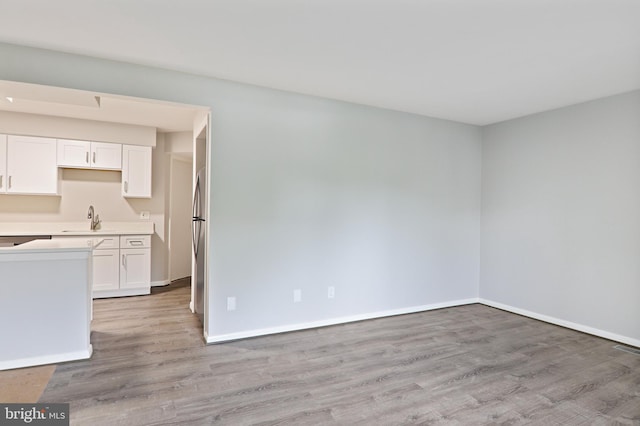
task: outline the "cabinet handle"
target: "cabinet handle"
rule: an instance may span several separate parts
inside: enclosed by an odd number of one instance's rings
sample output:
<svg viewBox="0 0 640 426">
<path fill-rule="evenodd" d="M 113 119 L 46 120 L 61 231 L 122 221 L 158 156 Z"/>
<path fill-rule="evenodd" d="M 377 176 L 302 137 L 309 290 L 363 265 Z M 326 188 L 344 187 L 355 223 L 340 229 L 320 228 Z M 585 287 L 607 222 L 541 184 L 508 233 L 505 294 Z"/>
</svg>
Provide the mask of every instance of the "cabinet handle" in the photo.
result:
<svg viewBox="0 0 640 426">
<path fill-rule="evenodd" d="M 125 181 L 124 184 L 124 192 L 127 193 L 128 191 L 128 181 Z"/>
<path fill-rule="evenodd" d="M 9 175 L 8 180 L 8 189 L 10 189 L 12 185 L 12 177 L 13 176 Z"/>
<path fill-rule="evenodd" d="M 92 160 L 93 158 L 93 162 L 95 165 L 96 161 L 96 154 L 97 153 L 93 152 L 93 156 Z"/>
<path fill-rule="evenodd" d="M 87 150 L 85 157 L 85 161 L 88 165 L 89 161 L 89 153 Z"/>
<path fill-rule="evenodd" d="M 3 175 L 0 175 L 0 188 L 2 188 L 3 184 Z"/>
<path fill-rule="evenodd" d="M 126 255 L 124 254 L 122 254 L 122 264 L 125 268 L 126 266 Z"/>
<path fill-rule="evenodd" d="M 140 240 L 132 240 L 128 243 L 132 246 L 143 246 L 143 242 Z"/>
</svg>

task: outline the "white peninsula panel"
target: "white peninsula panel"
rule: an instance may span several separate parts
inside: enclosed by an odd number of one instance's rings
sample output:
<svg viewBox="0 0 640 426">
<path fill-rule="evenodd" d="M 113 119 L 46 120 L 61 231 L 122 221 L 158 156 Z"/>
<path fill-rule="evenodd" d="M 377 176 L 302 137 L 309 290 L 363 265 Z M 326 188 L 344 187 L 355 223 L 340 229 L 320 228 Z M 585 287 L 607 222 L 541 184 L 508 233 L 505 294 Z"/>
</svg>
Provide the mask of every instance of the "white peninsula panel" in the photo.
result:
<svg viewBox="0 0 640 426">
<path fill-rule="evenodd" d="M 17 368 L 89 358 L 92 352 L 90 341 L 92 266 L 91 246 L 84 240 L 65 241 L 37 240 L 14 247 L 0 248 L 0 334 L 4 343 L 0 346 L 0 370 Z"/>
</svg>

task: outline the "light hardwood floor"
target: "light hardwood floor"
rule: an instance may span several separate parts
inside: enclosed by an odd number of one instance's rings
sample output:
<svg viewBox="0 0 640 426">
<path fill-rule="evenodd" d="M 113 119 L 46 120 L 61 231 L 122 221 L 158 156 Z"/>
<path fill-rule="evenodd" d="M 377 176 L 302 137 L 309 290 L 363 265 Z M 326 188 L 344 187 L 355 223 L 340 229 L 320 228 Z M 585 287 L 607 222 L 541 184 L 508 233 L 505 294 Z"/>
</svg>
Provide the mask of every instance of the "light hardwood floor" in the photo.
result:
<svg viewBox="0 0 640 426">
<path fill-rule="evenodd" d="M 55 365 L 43 365 L 34 367 L 0 371 L 0 402 L 5 403 L 33 403 L 37 402 L 51 377 L 55 369 Z"/>
<path fill-rule="evenodd" d="M 534 424 L 547 425 L 640 424 L 640 356 L 613 349 L 613 342 L 480 305 L 471 305 L 206 346 L 202 342 L 199 324 L 188 309 L 189 289 L 184 286 L 171 287 L 150 296 L 96 300 L 92 338 L 95 350 L 93 359 L 59 365 L 39 401 L 44 402 L 71 402 L 71 425 L 244 424 L 346 425 L 441 424 Z"/>
</svg>

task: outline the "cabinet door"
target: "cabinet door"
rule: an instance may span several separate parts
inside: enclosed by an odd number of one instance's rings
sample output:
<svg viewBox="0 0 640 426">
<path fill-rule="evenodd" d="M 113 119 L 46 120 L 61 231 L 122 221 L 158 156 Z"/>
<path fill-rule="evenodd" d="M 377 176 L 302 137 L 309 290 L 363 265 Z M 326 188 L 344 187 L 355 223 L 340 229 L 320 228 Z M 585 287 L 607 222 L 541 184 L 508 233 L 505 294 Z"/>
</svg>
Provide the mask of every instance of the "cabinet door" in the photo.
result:
<svg viewBox="0 0 640 426">
<path fill-rule="evenodd" d="M 120 252 L 121 261 L 120 268 L 120 289 L 147 287 L 150 286 L 150 249 L 121 249 Z"/>
<path fill-rule="evenodd" d="M 144 146 L 122 145 L 122 193 L 123 197 L 142 198 L 151 198 L 152 172 L 152 151 L 151 147 Z"/>
<path fill-rule="evenodd" d="M 90 141 L 69 140 L 59 139 L 57 141 L 57 165 L 60 167 L 71 167 L 86 168 L 90 167 Z"/>
<path fill-rule="evenodd" d="M 6 143 L 7 136 L 0 133 L 0 193 L 6 193 L 7 181 L 6 165 L 7 161 L 6 157 L 7 151 L 7 141 Z"/>
<path fill-rule="evenodd" d="M 122 144 L 91 142 L 91 167 L 95 168 L 106 169 L 120 170 L 122 166 Z"/>
<path fill-rule="evenodd" d="M 105 249 L 103 250 L 93 250 L 93 291 L 116 290 L 119 288 L 119 249 Z"/>
<path fill-rule="evenodd" d="M 7 136 L 7 193 L 58 195 L 58 179 L 57 156 L 56 139 L 35 137 L 16 136 L 11 135 Z"/>
</svg>

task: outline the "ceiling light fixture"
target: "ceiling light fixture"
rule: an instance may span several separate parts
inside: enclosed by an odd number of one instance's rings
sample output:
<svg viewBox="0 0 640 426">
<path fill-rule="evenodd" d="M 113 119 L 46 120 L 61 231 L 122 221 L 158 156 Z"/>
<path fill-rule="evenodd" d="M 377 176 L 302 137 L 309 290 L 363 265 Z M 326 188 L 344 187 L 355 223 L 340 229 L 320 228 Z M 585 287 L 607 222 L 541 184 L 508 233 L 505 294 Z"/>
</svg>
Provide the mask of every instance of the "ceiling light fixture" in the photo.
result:
<svg viewBox="0 0 640 426">
<path fill-rule="evenodd" d="M 14 100 L 13 97 L 6 96 L 8 97 L 5 97 L 7 101 L 10 101 L 8 102 L 13 103 Z"/>
</svg>

